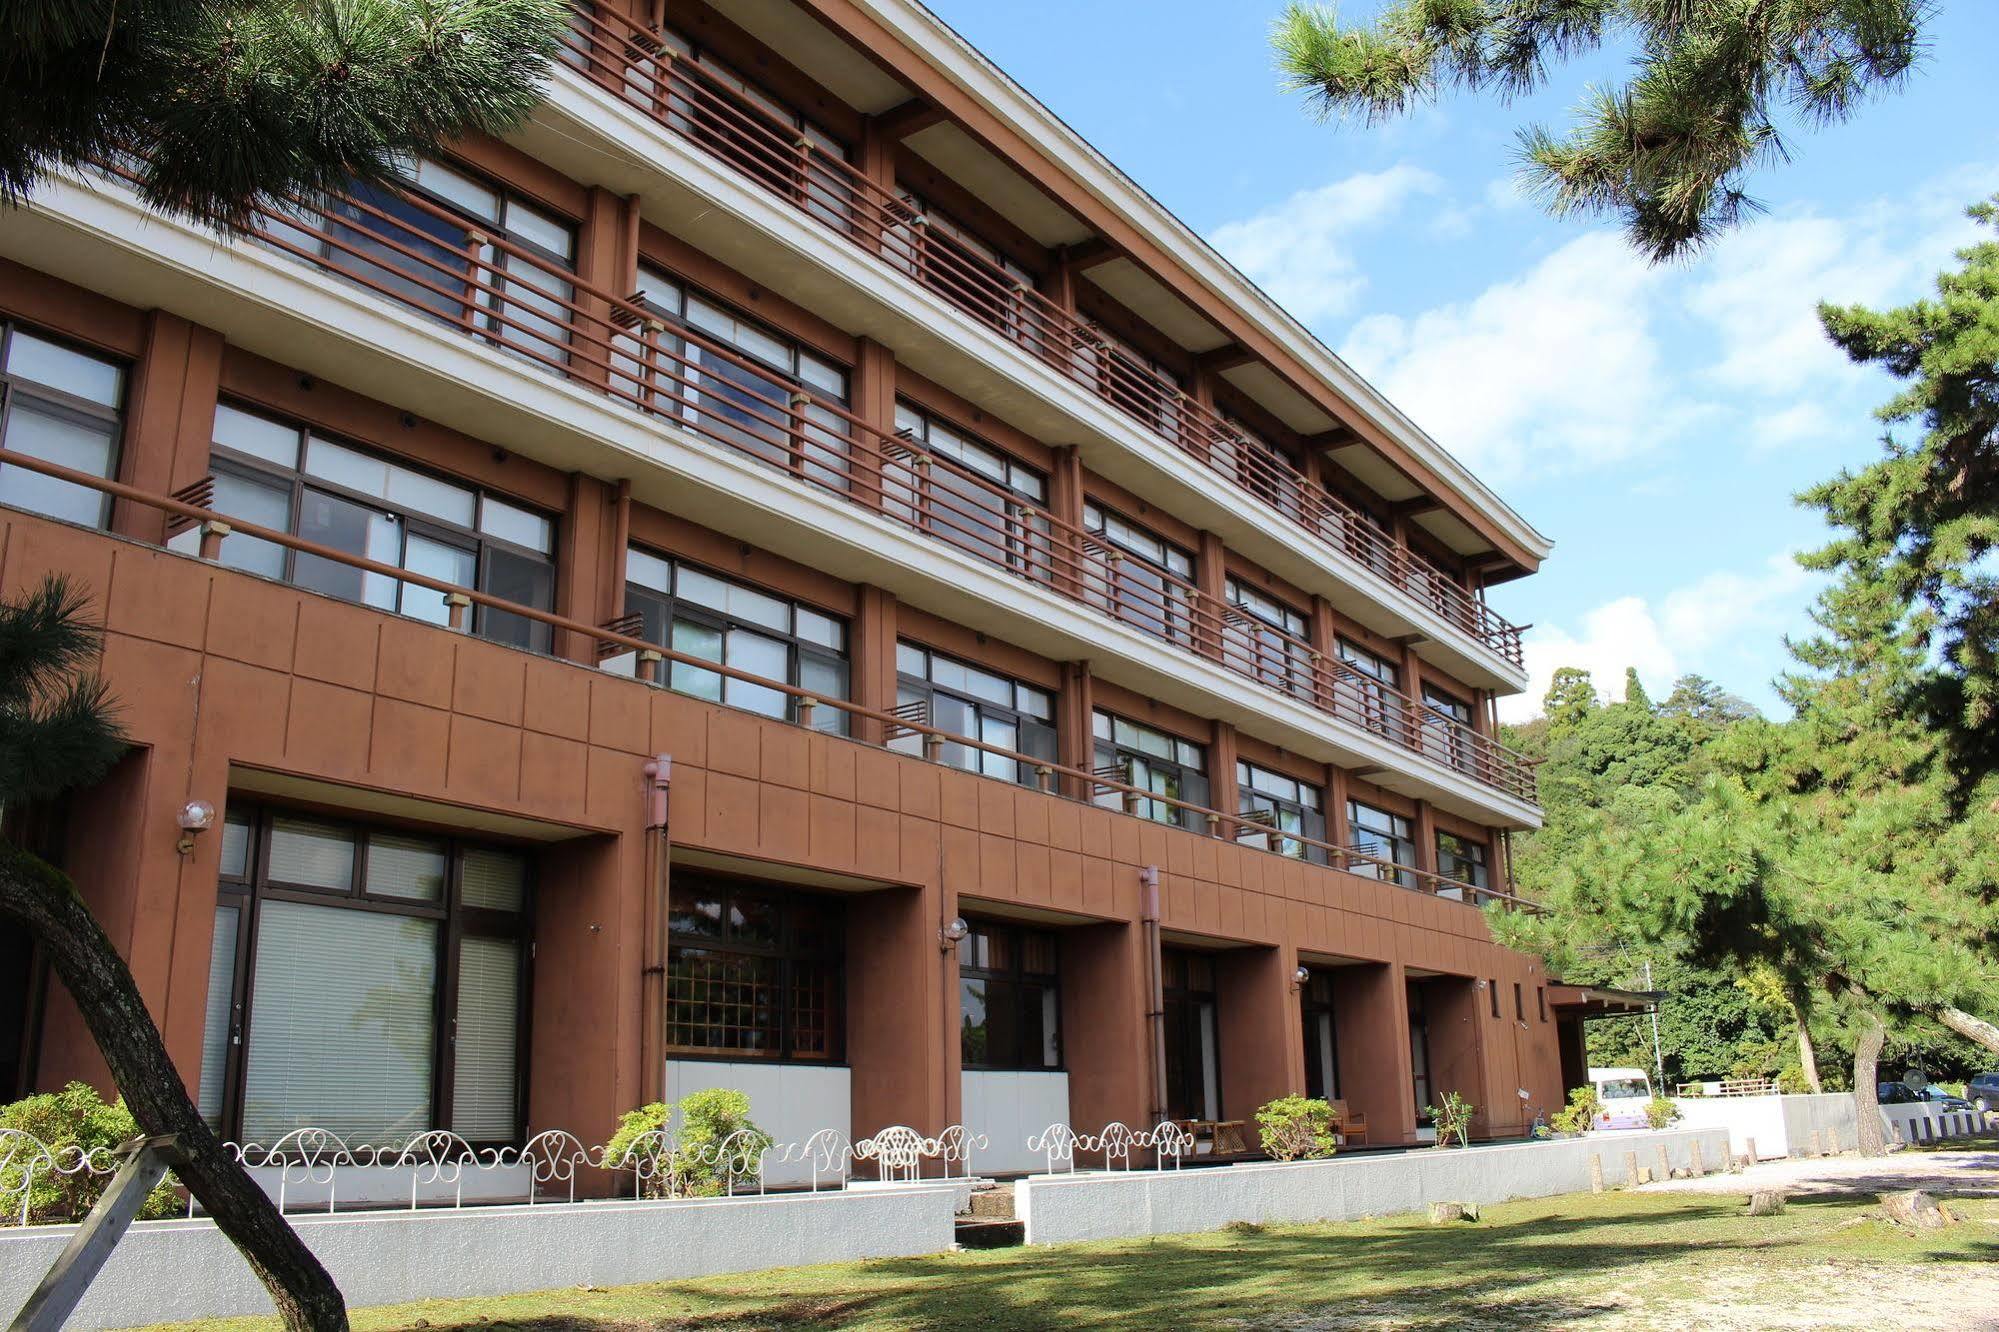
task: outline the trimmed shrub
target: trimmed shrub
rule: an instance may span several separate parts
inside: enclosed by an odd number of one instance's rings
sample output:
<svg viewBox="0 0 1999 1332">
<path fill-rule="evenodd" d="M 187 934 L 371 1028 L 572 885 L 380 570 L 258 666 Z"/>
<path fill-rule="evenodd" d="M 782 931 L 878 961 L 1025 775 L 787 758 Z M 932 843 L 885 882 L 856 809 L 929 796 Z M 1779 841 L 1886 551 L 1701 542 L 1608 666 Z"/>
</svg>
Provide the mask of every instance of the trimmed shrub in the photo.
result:
<svg viewBox="0 0 1999 1332">
<path fill-rule="evenodd" d="M 1672 1100 L 1663 1096 L 1654 1095 L 1646 1105 L 1646 1114 L 1649 1127 L 1655 1130 L 1666 1128 L 1681 1117 L 1681 1112 Z"/>
<path fill-rule="evenodd" d="M 140 1129 L 122 1099 L 107 1105 L 92 1086 L 74 1081 L 59 1092 L 38 1094 L 0 1107 L 0 1128 L 24 1132 L 48 1147 L 60 1165 L 73 1165 L 79 1153 L 113 1149 L 140 1135 Z M 111 1175 L 79 1171 L 65 1175 L 51 1170 L 31 1149 L 13 1151 L 8 1165 L 0 1169 L 0 1197 L 8 1198 L 12 1221 L 30 1170 L 34 1174 L 28 1192 L 28 1221 L 33 1224 L 81 1221 L 111 1181 Z M 148 1196 L 139 1213 L 140 1219 L 157 1219 L 179 1214 L 182 1204 L 170 1173 Z M 107 1153 L 98 1159 L 113 1167 Z"/>
<path fill-rule="evenodd" d="M 1287 1095 L 1267 1103 L 1255 1113 L 1263 1149 L 1273 1160 L 1319 1159 L 1334 1156 L 1337 1148 L 1330 1105 L 1326 1100 Z"/>
<path fill-rule="evenodd" d="M 761 1155 L 774 1141 L 750 1120 L 748 1095 L 736 1090 L 715 1088 L 692 1092 L 678 1104 L 680 1130 L 672 1142 L 673 1150 L 651 1177 L 641 1180 L 641 1193 L 648 1198 L 717 1196 L 724 1192 L 730 1174 L 739 1182 L 755 1182 L 761 1169 Z M 613 1135 L 602 1151 L 605 1164 L 616 1167 L 637 1142 L 668 1127 L 674 1120 L 676 1105 L 655 1101 L 621 1115 Z M 721 1143 L 740 1130 L 745 1134 L 728 1148 L 728 1161 L 717 1161 L 716 1153 Z"/>
<path fill-rule="evenodd" d="M 1437 1134 L 1436 1147 L 1449 1147 L 1454 1140 L 1461 1147 L 1468 1146 L 1468 1134 L 1469 1124 L 1476 1114 L 1476 1108 L 1455 1090 L 1444 1093 L 1440 1104 L 1425 1107 L 1425 1113 L 1431 1117 Z"/>
<path fill-rule="evenodd" d="M 1555 1132 L 1572 1135 L 1579 1135 L 1592 1131 L 1602 1104 L 1594 1088 L 1586 1086 L 1573 1089 L 1570 1093 L 1567 1106 L 1550 1117 L 1550 1126 Z"/>
</svg>

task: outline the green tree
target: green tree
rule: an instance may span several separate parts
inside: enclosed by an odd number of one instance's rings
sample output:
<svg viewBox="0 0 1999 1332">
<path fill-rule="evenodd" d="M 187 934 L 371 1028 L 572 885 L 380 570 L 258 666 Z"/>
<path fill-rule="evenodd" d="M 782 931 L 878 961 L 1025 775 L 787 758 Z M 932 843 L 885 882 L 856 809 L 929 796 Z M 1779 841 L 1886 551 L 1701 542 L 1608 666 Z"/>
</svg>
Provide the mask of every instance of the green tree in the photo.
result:
<svg viewBox="0 0 1999 1332">
<path fill-rule="evenodd" d="M 1814 126 L 1846 120 L 1872 95 L 1899 85 L 1918 57 L 1929 0 L 1391 0 L 1368 24 L 1342 24 L 1331 5 L 1293 1 L 1273 26 L 1273 44 L 1286 89 L 1305 93 L 1319 117 L 1352 114 L 1371 124 L 1392 118 L 1450 88 L 1515 98 L 1544 87 L 1553 64 L 1605 49 L 1634 51 L 1632 73 L 1620 86 L 1589 87 L 1566 136 L 1529 126 L 1519 136 L 1524 179 L 1555 215 L 1600 214 L 1621 217 L 1632 244 L 1657 261 L 1686 254 L 1757 206 L 1745 190 L 1752 169 L 1787 158 L 1786 124 Z"/>
<path fill-rule="evenodd" d="M 203 1120 L 177 1074 L 131 972 L 69 880 L 56 869 L 17 846 L 0 839 L 0 919 L 32 935 L 87 1022 L 135 1121 L 147 1134 L 177 1138 L 176 1173 L 243 1254 L 268 1290 L 287 1327 L 325 1332 L 347 1328 L 344 1300 L 318 1260 Z M 47 800 L 101 778 L 128 749 L 106 687 L 94 672 L 100 633 L 86 620 L 82 595 L 54 576 L 16 599 L 0 601 L 0 807 Z"/>
<path fill-rule="evenodd" d="M 1879 366 L 1904 385 L 1876 414 L 1889 426 L 1882 459 L 1804 492 L 1803 501 L 1822 510 L 1841 536 L 1804 560 L 1809 568 L 1832 571 L 1849 586 L 1849 595 L 1880 598 L 1881 618 L 1929 654 L 1888 703 L 1897 714 L 1933 723 L 1950 734 L 1950 759 L 1972 783 L 1999 769 L 1999 581 L 1989 557 L 1999 539 L 1999 238 L 1987 238 L 1958 252 L 1958 267 L 1937 277 L 1935 296 L 1887 311 L 1822 305 L 1820 315 L 1829 337 L 1857 363 Z M 1999 229 L 1999 197 L 1968 210 L 1982 227 Z M 1919 439 L 1897 438 L 1896 426 L 1916 426 Z"/>
<path fill-rule="evenodd" d="M 243 226 L 253 204 L 392 177 L 397 159 L 475 132 L 502 133 L 520 123 L 541 99 L 541 81 L 562 37 L 568 8 L 558 0 L 9 0 L 0 13 L 0 205 L 21 202 L 43 176 L 137 149 L 139 188 L 150 204 L 168 213 L 231 227 Z"/>
</svg>

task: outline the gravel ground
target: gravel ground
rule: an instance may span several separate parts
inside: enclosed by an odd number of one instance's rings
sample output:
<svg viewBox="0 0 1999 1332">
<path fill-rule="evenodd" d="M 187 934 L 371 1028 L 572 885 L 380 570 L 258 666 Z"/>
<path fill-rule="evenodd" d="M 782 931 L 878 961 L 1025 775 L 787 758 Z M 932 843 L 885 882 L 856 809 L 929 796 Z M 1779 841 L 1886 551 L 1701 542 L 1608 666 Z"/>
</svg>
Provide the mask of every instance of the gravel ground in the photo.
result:
<svg viewBox="0 0 1999 1332">
<path fill-rule="evenodd" d="M 1967 1150 L 1927 1152 L 1897 1152 L 1881 1159 L 1848 1156 L 1814 1159 L 1797 1158 L 1764 1162 L 1738 1174 L 1711 1174 L 1703 1178 L 1660 1181 L 1640 1186 L 1638 1192 L 1690 1192 L 1746 1194 L 1756 1190 L 1780 1188 L 1799 1193 L 1873 1194 L 1923 1189 L 1939 1195 L 1999 1196 L 1999 1150 Z"/>
</svg>

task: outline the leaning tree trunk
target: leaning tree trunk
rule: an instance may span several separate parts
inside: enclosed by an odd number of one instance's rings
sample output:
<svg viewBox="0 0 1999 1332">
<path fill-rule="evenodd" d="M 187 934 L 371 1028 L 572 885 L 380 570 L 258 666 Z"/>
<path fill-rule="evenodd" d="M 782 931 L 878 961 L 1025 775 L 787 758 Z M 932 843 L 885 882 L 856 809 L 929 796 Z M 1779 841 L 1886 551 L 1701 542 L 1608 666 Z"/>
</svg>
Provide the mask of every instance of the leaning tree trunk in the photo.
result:
<svg viewBox="0 0 1999 1332">
<path fill-rule="evenodd" d="M 1807 1024 L 1803 1017 L 1798 1016 L 1795 1025 L 1802 1073 L 1811 1092 L 1816 1095 L 1822 1092 L 1823 1088 L 1817 1064 L 1815 1049 Z"/>
<path fill-rule="evenodd" d="M 287 1328 L 300 1332 L 346 1332 L 348 1321 L 343 1297 L 331 1277 L 266 1195 L 224 1147 L 190 1100 L 126 963 L 63 875 L 19 849 L 0 843 L 0 916 L 17 922 L 37 940 L 82 1013 L 136 1122 L 150 1135 L 176 1135 L 180 1148 L 174 1171 L 240 1251 L 267 1288 Z"/>
<path fill-rule="evenodd" d="M 1934 1011 L 1939 1021 L 1956 1033 L 1995 1052 L 1999 1052 L 1999 1026 L 1952 1006 L 1942 1005 Z"/>
<path fill-rule="evenodd" d="M 1886 1155 L 1886 1136 L 1878 1098 L 1877 1082 L 1878 1062 L 1885 1040 L 1885 1026 L 1878 1015 L 1870 1011 L 1862 1016 L 1864 1024 L 1855 1046 L 1853 1061 L 1853 1089 L 1857 1118 L 1857 1149 L 1864 1158 Z"/>
</svg>

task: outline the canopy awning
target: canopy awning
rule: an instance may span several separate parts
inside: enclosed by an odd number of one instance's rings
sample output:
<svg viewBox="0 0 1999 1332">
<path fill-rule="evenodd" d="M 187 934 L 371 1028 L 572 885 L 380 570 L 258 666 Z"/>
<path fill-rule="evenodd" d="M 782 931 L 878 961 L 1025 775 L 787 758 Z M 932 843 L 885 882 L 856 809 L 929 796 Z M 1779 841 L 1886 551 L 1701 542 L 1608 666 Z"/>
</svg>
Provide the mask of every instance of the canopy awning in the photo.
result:
<svg viewBox="0 0 1999 1332">
<path fill-rule="evenodd" d="M 1584 1018 L 1646 1014 L 1655 1011 L 1659 1002 L 1669 995 L 1665 991 L 1637 991 L 1598 986 L 1585 986 L 1556 983 L 1549 987 L 1550 1004 L 1557 1013 Z"/>
</svg>

